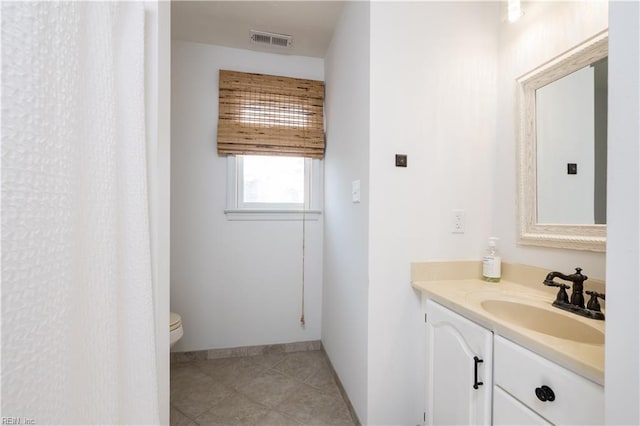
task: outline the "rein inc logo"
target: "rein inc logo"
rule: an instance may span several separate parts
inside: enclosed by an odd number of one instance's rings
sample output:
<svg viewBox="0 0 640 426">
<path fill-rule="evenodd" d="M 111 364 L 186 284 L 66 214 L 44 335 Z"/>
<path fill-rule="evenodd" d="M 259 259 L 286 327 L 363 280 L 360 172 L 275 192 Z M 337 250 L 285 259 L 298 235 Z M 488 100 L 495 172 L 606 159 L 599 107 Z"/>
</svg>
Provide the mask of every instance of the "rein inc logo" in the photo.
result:
<svg viewBox="0 0 640 426">
<path fill-rule="evenodd" d="M 1 417 L 0 420 L 0 424 L 5 425 L 35 425 L 36 423 L 35 419 L 30 418 L 26 417 Z"/>
</svg>

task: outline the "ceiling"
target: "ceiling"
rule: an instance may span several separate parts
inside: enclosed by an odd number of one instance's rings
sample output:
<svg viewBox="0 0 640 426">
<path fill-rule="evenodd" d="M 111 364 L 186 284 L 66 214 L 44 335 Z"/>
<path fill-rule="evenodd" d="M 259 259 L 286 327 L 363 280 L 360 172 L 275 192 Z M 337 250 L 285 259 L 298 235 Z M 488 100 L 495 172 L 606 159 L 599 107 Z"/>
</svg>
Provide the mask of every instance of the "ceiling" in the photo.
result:
<svg viewBox="0 0 640 426">
<path fill-rule="evenodd" d="M 339 1 L 179 1 L 173 0 L 171 8 L 172 30 L 172 39 L 205 43 L 237 48 L 301 56 L 324 57 L 342 10 L 343 2 Z M 265 31 L 293 36 L 293 47 L 285 48 L 258 45 L 250 42 L 249 30 Z"/>
</svg>

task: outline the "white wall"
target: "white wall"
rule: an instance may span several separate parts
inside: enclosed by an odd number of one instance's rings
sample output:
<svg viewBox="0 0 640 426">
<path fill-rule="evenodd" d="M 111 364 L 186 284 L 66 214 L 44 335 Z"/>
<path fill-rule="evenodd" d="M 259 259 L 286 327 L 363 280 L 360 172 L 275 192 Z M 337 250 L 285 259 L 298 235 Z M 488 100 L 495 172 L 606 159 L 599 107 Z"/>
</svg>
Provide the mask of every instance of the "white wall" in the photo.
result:
<svg viewBox="0 0 640 426">
<path fill-rule="evenodd" d="M 594 136 L 595 128 L 594 97 L 594 72 L 592 67 L 587 66 L 565 77 L 536 90 L 536 126 L 537 180 L 537 222 L 542 223 L 583 224 L 594 224 L 594 194 L 595 150 Z M 567 163 L 577 163 L 577 174 L 571 175 L 567 173 Z"/>
<path fill-rule="evenodd" d="M 496 84 L 498 3 L 421 2 L 417 3 L 371 2 L 371 71 L 369 264 L 370 276 L 369 309 L 368 424 L 422 424 L 424 408 L 424 322 L 421 312 L 420 294 L 410 287 L 410 262 L 431 259 L 477 259 L 482 256 L 489 233 L 493 208 L 492 179 L 494 163 L 491 157 L 495 140 L 496 116 Z M 466 213 L 466 234 L 450 233 L 452 209 L 464 209 Z M 396 168 L 393 161 L 396 153 L 408 154 L 408 168 Z"/>
<path fill-rule="evenodd" d="M 327 142 L 325 161 L 324 268 L 322 334 L 323 344 L 362 424 L 367 424 L 367 358 L 368 264 L 369 185 L 369 2 L 347 2 L 325 58 Z M 353 180 L 361 180 L 361 200 L 358 205 L 351 202 L 351 185 Z"/>
<path fill-rule="evenodd" d="M 516 224 L 516 162 L 515 97 L 516 79 L 540 65 L 574 47 L 586 39 L 607 28 L 607 2 L 530 2 L 523 4 L 524 17 L 512 24 L 504 21 L 500 23 L 500 50 L 497 97 L 497 141 L 491 153 L 496 161 L 494 165 L 493 190 L 495 195 L 493 217 L 493 233 L 500 237 L 503 261 L 528 264 L 571 273 L 574 267 L 581 266 L 588 277 L 605 279 L 605 254 L 517 245 Z"/>
<path fill-rule="evenodd" d="M 608 191 L 607 298 L 605 389 L 605 418 L 607 424 L 640 424 L 640 316 L 638 308 L 640 304 L 640 289 L 638 276 L 640 249 L 640 163 L 640 4 L 636 2 L 625 2 L 611 1 L 610 6 L 609 72 L 608 173 Z"/>
<path fill-rule="evenodd" d="M 217 156 L 216 145 L 218 107 L 218 72 L 220 68 L 248 72 L 253 72 L 323 80 L 323 59 L 270 54 L 174 40 L 172 48 L 171 187 L 171 310 L 183 316 L 184 338 L 172 349 L 181 351 L 268 344 L 321 339 L 322 221 L 308 221 L 306 228 L 306 327 L 300 326 L 302 221 L 228 221 L 224 214 L 226 195 L 226 158 Z"/>
</svg>

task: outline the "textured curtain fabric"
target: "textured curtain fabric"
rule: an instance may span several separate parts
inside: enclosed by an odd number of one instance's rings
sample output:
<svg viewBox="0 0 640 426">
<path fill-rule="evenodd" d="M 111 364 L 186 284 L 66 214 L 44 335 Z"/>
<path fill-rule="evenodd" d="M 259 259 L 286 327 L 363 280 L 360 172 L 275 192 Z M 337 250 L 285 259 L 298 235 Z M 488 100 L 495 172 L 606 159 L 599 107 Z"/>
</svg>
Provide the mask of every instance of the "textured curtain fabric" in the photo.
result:
<svg viewBox="0 0 640 426">
<path fill-rule="evenodd" d="M 44 424 L 158 424 L 158 417 L 146 163 L 144 84 L 144 8 L 142 3 L 113 2 L 1 2 L 2 21 L 2 238 L 2 337 L 1 346 L 2 390 L 1 415 Z"/>
</svg>

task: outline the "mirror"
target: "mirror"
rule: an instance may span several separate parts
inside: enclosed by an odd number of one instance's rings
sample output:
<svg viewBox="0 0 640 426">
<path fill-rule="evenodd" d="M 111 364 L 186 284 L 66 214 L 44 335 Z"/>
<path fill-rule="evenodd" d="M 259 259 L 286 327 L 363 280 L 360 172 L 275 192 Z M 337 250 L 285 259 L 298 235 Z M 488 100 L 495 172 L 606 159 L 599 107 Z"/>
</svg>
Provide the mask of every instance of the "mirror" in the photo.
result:
<svg viewBox="0 0 640 426">
<path fill-rule="evenodd" d="M 519 242 L 524 244 L 605 252 L 606 235 L 607 71 L 608 36 L 606 30 L 566 53 L 546 63 L 518 79 L 518 148 L 519 155 L 518 200 Z"/>
<path fill-rule="evenodd" d="M 548 224 L 606 224 L 606 175 L 607 151 L 607 57 L 535 90 L 536 119 L 537 188 L 537 222 Z"/>
</svg>

